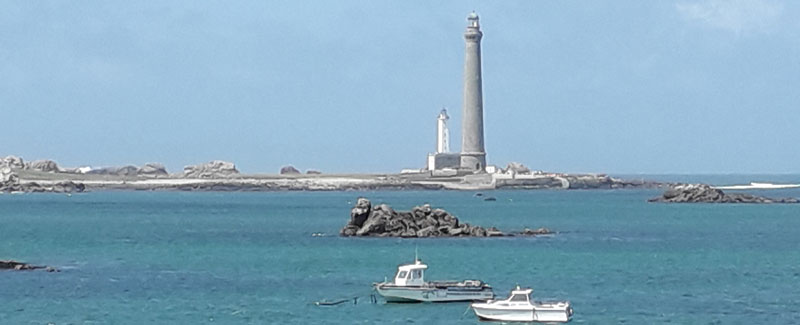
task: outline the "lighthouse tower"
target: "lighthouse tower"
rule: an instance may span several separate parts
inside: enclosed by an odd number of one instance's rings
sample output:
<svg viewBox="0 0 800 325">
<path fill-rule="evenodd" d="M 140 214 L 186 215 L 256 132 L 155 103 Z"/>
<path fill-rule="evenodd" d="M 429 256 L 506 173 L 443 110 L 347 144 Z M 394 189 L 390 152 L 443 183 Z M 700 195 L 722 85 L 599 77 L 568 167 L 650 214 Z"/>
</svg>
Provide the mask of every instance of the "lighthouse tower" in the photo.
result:
<svg viewBox="0 0 800 325">
<path fill-rule="evenodd" d="M 484 144 L 483 112 L 481 61 L 481 53 L 480 44 L 483 34 L 480 29 L 479 16 L 473 12 L 467 16 L 468 25 L 464 35 L 466 45 L 464 71 L 464 90 L 462 130 L 462 141 L 460 165 L 461 169 L 476 171 L 484 171 L 486 166 L 486 154 Z"/>
<path fill-rule="evenodd" d="M 449 153 L 450 149 L 449 144 L 449 132 L 447 126 L 447 121 L 449 118 L 446 109 L 443 108 L 437 118 L 437 140 L 436 153 Z"/>
</svg>

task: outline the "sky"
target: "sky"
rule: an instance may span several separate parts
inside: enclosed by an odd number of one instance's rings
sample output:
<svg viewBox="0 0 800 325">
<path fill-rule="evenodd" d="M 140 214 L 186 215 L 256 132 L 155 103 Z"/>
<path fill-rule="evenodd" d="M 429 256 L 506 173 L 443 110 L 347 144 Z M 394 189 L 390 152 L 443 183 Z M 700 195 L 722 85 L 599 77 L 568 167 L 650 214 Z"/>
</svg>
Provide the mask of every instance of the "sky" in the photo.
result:
<svg viewBox="0 0 800 325">
<path fill-rule="evenodd" d="M 435 150 L 436 117 L 443 106 L 449 108 L 451 149 L 459 151 L 466 16 L 474 9 L 481 17 L 485 135 L 488 164 L 503 166 L 514 160 L 537 170 L 568 172 L 629 173 L 800 173 L 800 6 L 799 2 L 767 0 L 691 1 L 362 1 L 0 1 L 0 156 L 16 155 L 28 160 L 51 158 L 63 166 L 116 166 L 160 161 L 173 173 L 185 166 L 218 159 L 234 162 L 243 173 L 276 173 L 284 165 L 330 172 L 396 172 L 403 168 L 424 168 L 427 154 Z"/>
</svg>

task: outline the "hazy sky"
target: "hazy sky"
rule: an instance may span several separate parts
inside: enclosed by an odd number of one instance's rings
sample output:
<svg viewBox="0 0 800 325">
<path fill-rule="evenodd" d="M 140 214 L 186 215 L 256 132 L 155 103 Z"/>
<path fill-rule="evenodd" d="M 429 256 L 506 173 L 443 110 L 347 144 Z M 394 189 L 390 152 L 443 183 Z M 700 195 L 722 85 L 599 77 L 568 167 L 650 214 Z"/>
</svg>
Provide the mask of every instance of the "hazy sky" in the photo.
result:
<svg viewBox="0 0 800 325">
<path fill-rule="evenodd" d="M 503 165 L 516 160 L 533 168 L 553 171 L 631 173 L 800 172 L 800 3 L 791 1 L 553 1 L 284 1 L 0 1 L 0 156 L 12 154 L 28 159 L 52 158 L 63 166 L 165 163 L 170 171 L 214 159 L 234 161 L 242 171 L 275 173 L 285 164 L 331 172 L 392 172 L 424 165 L 426 154 L 435 149 L 435 119 L 442 106 L 449 107 L 452 149 L 459 150 L 465 18 L 473 9 L 481 16 L 486 144 L 489 164 Z"/>
</svg>

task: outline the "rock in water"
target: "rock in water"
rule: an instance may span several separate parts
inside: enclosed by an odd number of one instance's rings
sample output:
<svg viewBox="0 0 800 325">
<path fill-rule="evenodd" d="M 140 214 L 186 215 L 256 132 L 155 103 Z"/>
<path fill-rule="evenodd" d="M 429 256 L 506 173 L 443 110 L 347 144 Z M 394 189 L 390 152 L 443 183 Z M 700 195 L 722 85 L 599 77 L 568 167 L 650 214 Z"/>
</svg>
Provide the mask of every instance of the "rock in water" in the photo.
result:
<svg viewBox="0 0 800 325">
<path fill-rule="evenodd" d="M 354 225 L 358 227 L 362 227 L 364 223 L 369 216 L 371 212 L 371 203 L 368 199 L 364 198 L 358 198 L 357 203 L 351 211 L 351 219 L 350 224 Z"/>
<path fill-rule="evenodd" d="M 369 200 L 363 197 L 358 199 L 351 212 L 350 221 L 339 231 L 342 236 L 404 237 L 458 237 L 471 236 L 478 237 L 513 236 L 514 234 L 507 234 L 493 227 L 488 229 L 478 226 L 473 226 L 467 223 L 461 223 L 457 217 L 442 209 L 434 209 L 428 204 L 417 206 L 408 211 L 396 211 L 386 204 L 372 206 Z M 518 233 L 520 235 L 536 235 L 553 232 L 548 231 L 534 231 Z"/>
<path fill-rule="evenodd" d="M 793 198 L 784 198 L 776 199 L 757 196 L 742 193 L 728 194 L 719 189 L 714 188 L 706 184 L 680 184 L 672 186 L 659 197 L 648 200 L 650 202 L 683 203 L 800 203 L 800 200 Z"/>
<path fill-rule="evenodd" d="M 44 269 L 48 272 L 60 272 L 56 269 L 51 267 L 43 266 L 38 266 L 16 261 L 10 260 L 0 260 L 0 270 L 14 270 L 18 271 L 29 270 Z"/>
<path fill-rule="evenodd" d="M 292 174 L 300 174 L 300 171 L 294 167 L 290 165 L 286 166 L 284 166 L 280 169 L 280 173 L 281 175 Z"/>
<path fill-rule="evenodd" d="M 184 177 L 189 178 L 226 178 L 239 173 L 234 164 L 230 162 L 216 160 L 203 164 L 184 167 Z"/>
</svg>

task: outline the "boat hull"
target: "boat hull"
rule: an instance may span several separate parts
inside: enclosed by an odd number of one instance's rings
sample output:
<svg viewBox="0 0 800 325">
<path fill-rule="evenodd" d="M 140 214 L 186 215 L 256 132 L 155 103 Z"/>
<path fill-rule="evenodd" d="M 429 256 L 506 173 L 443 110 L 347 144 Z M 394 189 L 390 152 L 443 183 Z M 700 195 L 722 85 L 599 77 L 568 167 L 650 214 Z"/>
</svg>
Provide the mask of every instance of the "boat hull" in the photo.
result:
<svg viewBox="0 0 800 325">
<path fill-rule="evenodd" d="M 377 284 L 375 287 L 376 291 L 388 302 L 408 303 L 411 302 L 445 302 L 468 301 L 480 301 L 492 299 L 495 295 L 490 287 L 443 287 L 421 286 L 397 286 L 382 284 Z"/>
<path fill-rule="evenodd" d="M 571 306 L 567 303 L 547 305 L 522 306 L 506 307 L 493 306 L 490 304 L 476 304 L 472 304 L 472 308 L 477 317 L 483 320 L 521 322 L 567 322 L 571 319 L 572 311 Z"/>
</svg>

